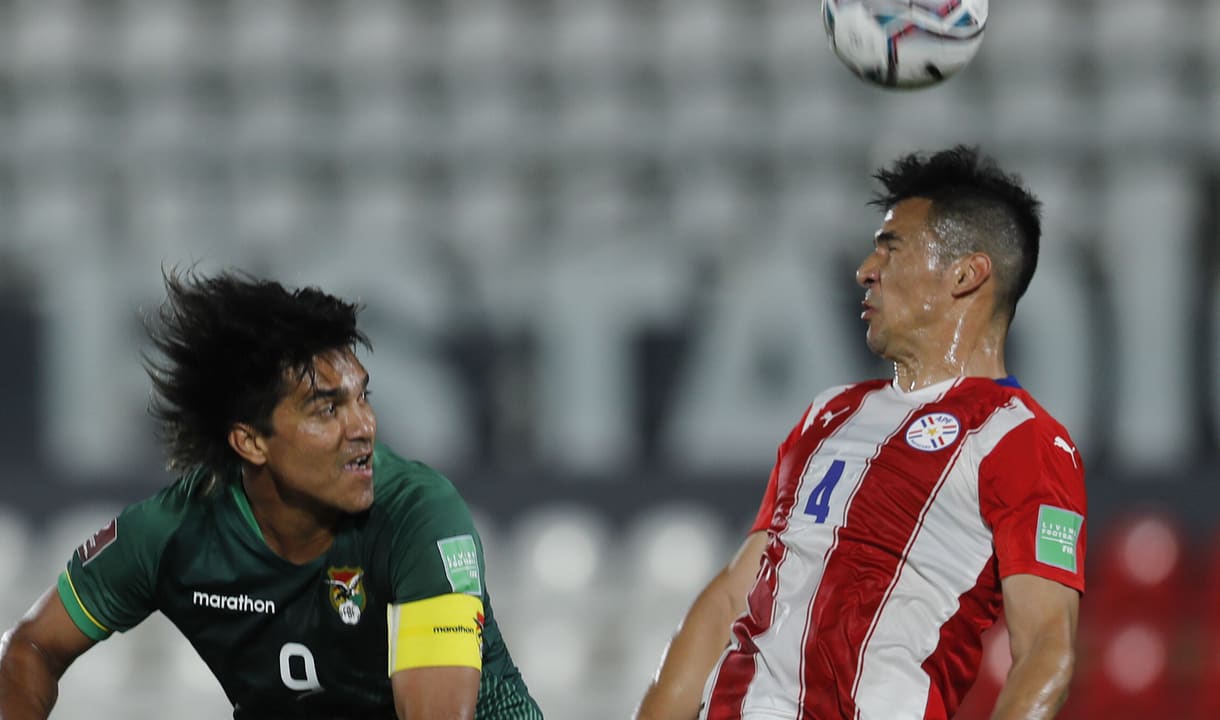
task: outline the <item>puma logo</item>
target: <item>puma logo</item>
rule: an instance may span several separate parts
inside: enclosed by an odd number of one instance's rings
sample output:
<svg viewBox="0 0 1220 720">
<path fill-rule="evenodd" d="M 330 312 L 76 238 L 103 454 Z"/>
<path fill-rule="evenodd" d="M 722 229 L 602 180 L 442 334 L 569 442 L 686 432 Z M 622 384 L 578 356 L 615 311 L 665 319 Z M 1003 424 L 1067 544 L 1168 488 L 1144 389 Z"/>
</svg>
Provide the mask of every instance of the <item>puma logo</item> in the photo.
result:
<svg viewBox="0 0 1220 720">
<path fill-rule="evenodd" d="M 836 417 L 850 410 L 850 406 L 846 406 L 836 411 L 832 411 L 828 410 L 820 416 L 824 428 L 828 426 L 831 421 Z"/>
<path fill-rule="evenodd" d="M 1076 460 L 1076 448 L 1072 447 L 1065 439 L 1060 436 L 1055 436 L 1053 443 L 1055 447 L 1059 448 L 1068 453 L 1071 457 L 1074 467 L 1078 467 Z"/>
</svg>

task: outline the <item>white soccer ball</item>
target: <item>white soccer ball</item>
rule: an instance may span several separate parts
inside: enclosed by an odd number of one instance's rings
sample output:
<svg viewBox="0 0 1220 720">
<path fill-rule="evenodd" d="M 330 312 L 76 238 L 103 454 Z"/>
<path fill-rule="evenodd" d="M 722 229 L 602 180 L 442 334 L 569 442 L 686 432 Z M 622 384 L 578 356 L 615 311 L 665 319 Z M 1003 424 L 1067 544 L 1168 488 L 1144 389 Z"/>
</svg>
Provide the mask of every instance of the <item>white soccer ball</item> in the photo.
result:
<svg viewBox="0 0 1220 720">
<path fill-rule="evenodd" d="M 981 45 L 988 12 L 988 0 L 822 0 L 823 20 L 830 44 L 836 55 L 859 77 L 886 87 L 916 88 L 935 84 L 953 75 L 968 64 Z"/>
</svg>

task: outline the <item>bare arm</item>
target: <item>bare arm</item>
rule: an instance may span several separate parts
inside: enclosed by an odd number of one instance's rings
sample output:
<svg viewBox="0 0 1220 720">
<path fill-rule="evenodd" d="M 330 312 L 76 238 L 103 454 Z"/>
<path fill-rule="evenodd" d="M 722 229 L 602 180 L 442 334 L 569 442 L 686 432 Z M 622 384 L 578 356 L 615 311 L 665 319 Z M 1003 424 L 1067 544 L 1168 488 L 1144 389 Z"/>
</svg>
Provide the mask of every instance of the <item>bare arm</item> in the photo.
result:
<svg viewBox="0 0 1220 720">
<path fill-rule="evenodd" d="M 1008 626 L 1013 664 L 995 706 L 991 720 L 1048 720 L 1054 717 L 1066 699 L 1068 687 L 1073 673 L 1075 656 L 1074 650 L 1079 611 L 1079 594 L 1075 589 L 1033 575 L 1019 574 L 1003 579 L 1002 586 L 1006 621 Z"/>
<path fill-rule="evenodd" d="M 446 666 L 442 667 L 423 667 L 397 671 L 392 677 L 392 686 L 398 720 L 472 720 L 474 716 L 481 676 L 479 669 L 463 666 Z"/>
<path fill-rule="evenodd" d="M 749 535 L 733 559 L 707 586 L 695 600 L 663 656 L 662 662 L 637 711 L 637 720 L 685 720 L 696 717 L 705 683 L 710 672 L 729 641 L 732 621 L 744 611 L 747 595 L 757 575 L 767 536 L 764 530 Z"/>
<path fill-rule="evenodd" d="M 47 718 L 57 698 L 59 678 L 76 658 L 96 643 L 79 630 L 69 616 L 56 590 L 53 586 L 40 598 L 26 615 L 0 641 L 0 720 L 43 720 Z"/>
</svg>

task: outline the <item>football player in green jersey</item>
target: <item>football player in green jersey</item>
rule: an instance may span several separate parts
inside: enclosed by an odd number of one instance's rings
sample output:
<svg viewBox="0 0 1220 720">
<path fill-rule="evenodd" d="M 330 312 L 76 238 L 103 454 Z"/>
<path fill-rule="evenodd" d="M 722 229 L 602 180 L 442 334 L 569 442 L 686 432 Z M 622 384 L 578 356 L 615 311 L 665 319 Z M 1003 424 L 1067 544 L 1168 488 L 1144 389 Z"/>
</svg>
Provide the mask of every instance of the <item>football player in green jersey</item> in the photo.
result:
<svg viewBox="0 0 1220 720">
<path fill-rule="evenodd" d="M 466 505 L 448 480 L 423 464 L 402 459 L 376 441 L 376 417 L 369 401 L 369 375 L 354 352 L 369 341 L 356 325 L 358 307 L 312 288 L 293 291 L 234 272 L 211 277 L 172 272 L 166 276 L 167 300 L 149 329 L 159 357 L 147 362 L 155 393 L 152 412 L 161 423 L 176 483 L 129 507 L 76 550 L 58 581 L 0 642 L 0 720 L 46 719 L 55 701 L 59 679 L 72 660 L 115 631 L 128 631 L 155 610 L 162 612 L 182 631 L 218 678 L 238 718 L 372 718 L 526 720 L 543 717 L 512 661 L 498 629 L 485 582 L 483 548 Z"/>
</svg>

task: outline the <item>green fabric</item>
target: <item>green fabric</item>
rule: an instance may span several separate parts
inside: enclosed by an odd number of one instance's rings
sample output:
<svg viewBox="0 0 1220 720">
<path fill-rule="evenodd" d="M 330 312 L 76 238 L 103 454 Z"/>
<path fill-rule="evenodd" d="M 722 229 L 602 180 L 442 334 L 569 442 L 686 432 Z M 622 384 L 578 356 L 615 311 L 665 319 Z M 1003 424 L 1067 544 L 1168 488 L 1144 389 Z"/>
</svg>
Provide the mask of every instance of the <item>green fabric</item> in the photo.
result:
<svg viewBox="0 0 1220 720">
<path fill-rule="evenodd" d="M 57 591 L 70 617 L 79 629 L 89 638 L 95 641 L 101 641 L 106 639 L 112 634 L 109 629 L 98 624 L 83 607 L 76 595 L 67 571 L 63 571 L 59 576 L 57 582 Z"/>
<path fill-rule="evenodd" d="M 522 720 L 541 717 L 505 647 L 486 587 L 483 547 L 464 501 L 447 479 L 423 464 L 402 459 L 379 444 L 374 457 L 374 507 L 346 520 L 328 551 L 306 565 L 294 565 L 272 552 L 265 542 L 236 476 L 228 478 L 230 488 L 204 494 L 203 473 L 192 473 L 149 499 L 126 508 L 117 519 L 115 540 L 85 563 L 75 554 L 59 584 L 74 622 L 91 637 L 106 635 L 88 616 L 107 629 L 125 632 L 153 611 L 161 611 L 183 632 L 218 679 L 234 708 L 234 718 L 395 718 L 393 696 L 388 675 L 387 606 L 453 592 L 453 573 L 472 591 L 475 576 L 485 609 L 483 673 L 476 716 L 482 720 Z M 456 547 L 449 539 L 465 536 L 449 567 L 440 546 Z"/>
<path fill-rule="evenodd" d="M 239 511 L 247 521 L 249 525 L 261 540 L 265 540 L 259 525 L 240 482 L 235 481 L 227 484 Z"/>
</svg>

